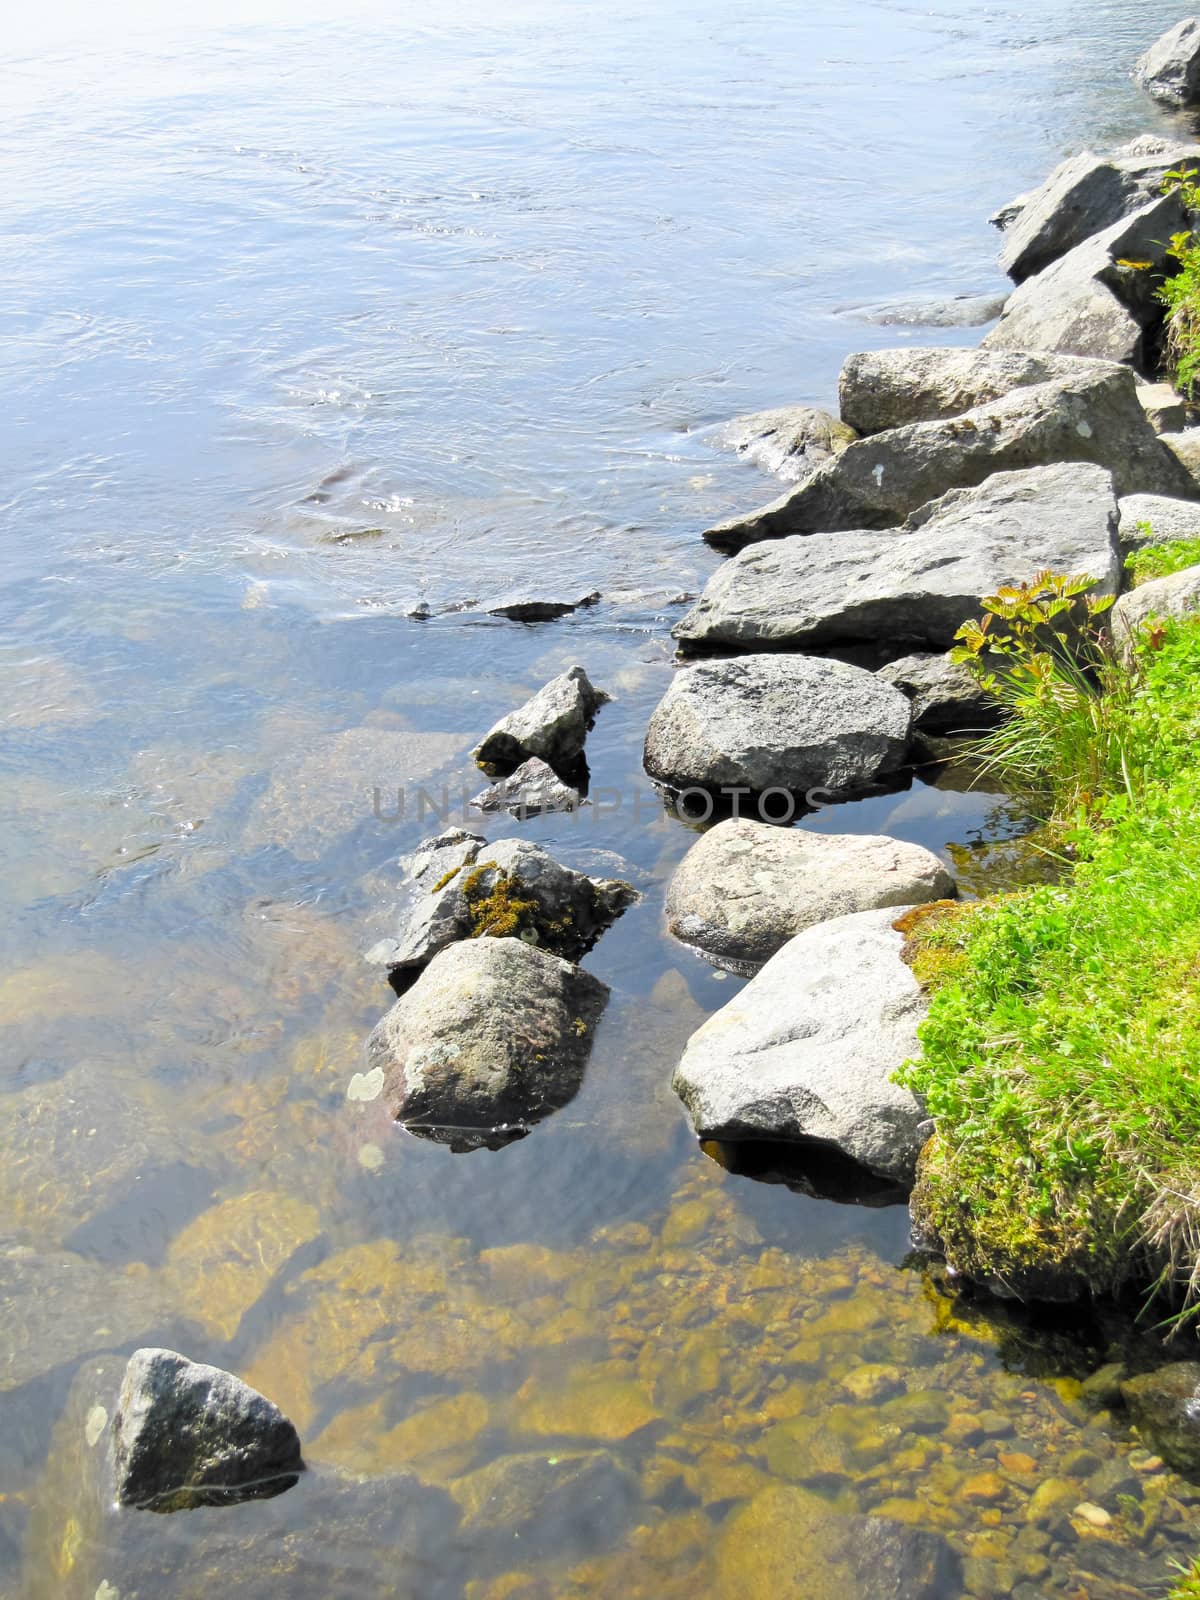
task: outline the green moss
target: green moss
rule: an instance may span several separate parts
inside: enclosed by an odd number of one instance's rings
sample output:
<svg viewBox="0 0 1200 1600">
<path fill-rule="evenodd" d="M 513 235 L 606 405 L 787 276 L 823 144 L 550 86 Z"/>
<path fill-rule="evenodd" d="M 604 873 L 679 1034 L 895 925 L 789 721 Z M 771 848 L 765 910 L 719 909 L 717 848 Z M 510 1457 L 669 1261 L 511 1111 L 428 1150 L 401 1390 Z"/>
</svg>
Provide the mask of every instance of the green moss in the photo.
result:
<svg viewBox="0 0 1200 1600">
<path fill-rule="evenodd" d="M 437 893 L 453 880 L 461 870 L 461 866 L 455 866 L 445 873 L 431 889 L 430 893 Z"/>
<path fill-rule="evenodd" d="M 1178 572 L 1200 564 L 1200 537 L 1191 539 L 1182 539 L 1145 547 L 1136 551 L 1127 558 L 1125 566 L 1134 587 Z M 1197 509 L 1197 523 L 1200 527 L 1200 505 Z M 1149 524 L 1138 524 L 1139 528 L 1149 529 Z"/>
<path fill-rule="evenodd" d="M 529 942 L 537 942 L 541 939 L 538 924 L 539 903 L 531 898 L 523 898 L 515 891 L 506 871 L 498 868 L 495 863 L 485 863 L 476 867 L 463 882 L 462 889 L 468 905 L 471 922 L 470 938 L 491 937 L 532 937 Z M 495 881 L 489 889 L 486 881 L 493 875 Z"/>
</svg>

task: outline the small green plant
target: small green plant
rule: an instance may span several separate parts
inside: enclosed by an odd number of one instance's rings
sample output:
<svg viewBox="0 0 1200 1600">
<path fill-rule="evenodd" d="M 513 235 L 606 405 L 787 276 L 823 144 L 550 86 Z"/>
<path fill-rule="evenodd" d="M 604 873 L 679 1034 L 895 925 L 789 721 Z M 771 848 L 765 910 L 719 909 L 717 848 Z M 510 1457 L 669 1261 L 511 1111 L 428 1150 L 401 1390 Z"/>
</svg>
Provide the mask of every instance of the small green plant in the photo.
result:
<svg viewBox="0 0 1200 1600">
<path fill-rule="evenodd" d="M 1200 1600 L 1200 1560 L 1189 1569 L 1184 1567 L 1177 1562 L 1172 1562 L 1172 1566 L 1180 1575 L 1174 1583 L 1167 1596 L 1167 1600 Z"/>
<path fill-rule="evenodd" d="M 1126 560 L 1126 570 L 1134 587 L 1200 565 L 1200 536 L 1193 538 L 1175 540 L 1156 545 L 1149 545 L 1132 553 Z M 1138 524 L 1138 532 L 1144 537 L 1150 533 L 1150 524 Z M 1197 510 L 1197 524 L 1200 531 L 1200 506 Z"/>
<path fill-rule="evenodd" d="M 1189 398 L 1194 396 L 1196 384 L 1200 377 L 1200 238 L 1193 229 L 1173 234 L 1166 252 L 1181 269 L 1164 282 L 1158 292 L 1158 297 L 1167 310 L 1164 358 L 1179 391 Z M 1200 170 L 1180 167 L 1167 173 L 1163 181 L 1163 193 L 1177 192 L 1188 212 L 1200 211 Z"/>
<path fill-rule="evenodd" d="M 987 771 L 994 771 L 1011 786 L 1032 793 L 1052 793 L 1067 810 L 1087 809 L 1124 765 L 1115 710 L 1127 681 L 1099 620 L 1113 605 L 1113 596 L 1095 594 L 1095 580 L 1087 576 L 1065 576 L 1042 571 L 1027 583 L 1004 587 L 982 601 L 984 615 L 961 626 L 950 659 L 965 666 L 1007 715 L 1003 723 L 974 742 L 972 752 Z"/>
</svg>

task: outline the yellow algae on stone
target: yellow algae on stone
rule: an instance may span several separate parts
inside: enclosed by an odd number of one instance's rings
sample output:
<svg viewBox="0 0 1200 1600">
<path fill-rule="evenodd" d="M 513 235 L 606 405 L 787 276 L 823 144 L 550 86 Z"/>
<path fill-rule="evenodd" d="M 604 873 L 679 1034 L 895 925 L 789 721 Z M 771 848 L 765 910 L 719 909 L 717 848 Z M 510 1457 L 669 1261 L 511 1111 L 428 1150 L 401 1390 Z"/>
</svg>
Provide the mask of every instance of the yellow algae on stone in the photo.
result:
<svg viewBox="0 0 1200 1600">
<path fill-rule="evenodd" d="M 780 1600 L 786 1596 L 804 1600 L 847 1600 L 851 1571 L 843 1556 L 854 1524 L 845 1524 L 828 1502 L 800 1488 L 777 1485 L 763 1491 L 725 1522 L 716 1550 L 716 1594 L 723 1600 Z"/>
<path fill-rule="evenodd" d="M 584 1367 L 573 1371 L 562 1385 L 543 1387 L 532 1378 L 518 1391 L 512 1421 L 516 1432 L 544 1437 L 589 1438 L 611 1443 L 624 1440 L 662 1417 L 638 1382 Z"/>
<path fill-rule="evenodd" d="M 298 1248 L 316 1238 L 322 1229 L 317 1208 L 282 1191 L 256 1190 L 224 1200 L 200 1215 L 177 1235 L 169 1250 L 164 1278 L 185 1314 L 198 1320 L 212 1336 L 227 1340 L 234 1336 L 245 1312 L 259 1300 L 269 1284 Z"/>
<path fill-rule="evenodd" d="M 375 1471 L 374 1460 L 376 1444 L 383 1432 L 387 1401 L 385 1396 L 376 1400 L 340 1411 L 304 1451 L 306 1460 L 313 1462 L 328 1462 L 352 1472 L 367 1474 Z"/>
<path fill-rule="evenodd" d="M 476 1441 L 490 1423 L 490 1408 L 483 1395 L 468 1393 L 434 1400 L 391 1428 L 383 1427 L 385 1398 L 340 1412 L 305 1453 L 313 1460 L 326 1460 L 356 1473 L 375 1474 L 411 1470 L 424 1482 L 441 1487 L 473 1466 Z"/>
<path fill-rule="evenodd" d="M 580 1256 L 532 1243 L 519 1243 L 508 1246 L 485 1249 L 479 1254 L 479 1263 L 488 1276 L 492 1294 L 506 1298 L 530 1298 L 572 1281 L 582 1271 L 584 1263 Z"/>
</svg>

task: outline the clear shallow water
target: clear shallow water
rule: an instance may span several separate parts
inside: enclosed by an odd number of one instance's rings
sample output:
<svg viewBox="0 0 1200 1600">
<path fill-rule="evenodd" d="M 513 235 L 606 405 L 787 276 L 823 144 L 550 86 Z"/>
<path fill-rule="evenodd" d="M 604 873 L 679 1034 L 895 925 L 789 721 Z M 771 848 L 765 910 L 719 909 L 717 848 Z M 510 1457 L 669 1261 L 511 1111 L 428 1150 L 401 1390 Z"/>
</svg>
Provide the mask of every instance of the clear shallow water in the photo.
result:
<svg viewBox="0 0 1200 1600">
<path fill-rule="evenodd" d="M 1010 1592 L 1013 1575 L 1050 1593 L 1156 1579 L 1193 1538 L 1190 1491 L 1165 1474 L 1134 1472 L 1119 1425 L 1092 1417 L 1022 1343 L 953 1313 L 906 1260 L 904 1210 L 843 1207 L 729 1171 L 693 1146 L 667 1082 L 683 1040 L 732 988 L 661 936 L 661 891 L 691 835 L 634 807 L 642 731 L 670 673 L 670 601 L 712 569 L 698 530 L 775 487 L 706 443 L 708 423 L 793 399 L 829 404 L 847 351 L 896 339 L 968 342 L 975 332 L 871 327 L 850 308 L 998 288 L 988 213 L 1069 150 L 1171 125 L 1127 85 L 1130 59 L 1176 13 L 1164 4 L 793 7 L 477 7 L 434 22 L 413 12 L 259 13 L 167 30 L 151 15 L 20 18 L 5 47 L 0 179 L 3 584 L 0 590 L 2 1208 L 8 1360 L 0 1400 L 0 1593 L 92 1593 L 118 1571 L 98 1532 L 80 1527 L 71 1451 L 50 1433 L 81 1359 L 153 1339 L 246 1372 L 295 1411 L 312 1458 L 371 1472 L 413 1464 L 437 1487 L 523 1451 L 616 1449 L 600 1537 L 576 1502 L 521 1548 L 430 1511 L 422 1581 L 486 1600 L 502 1595 L 715 1592 L 756 1581 L 726 1533 L 764 1481 L 810 1483 L 863 1509 L 921 1506 L 973 1561 L 971 1594 Z M 582 1093 L 566 1110 L 502 1155 L 464 1158 L 380 1130 L 344 1093 L 388 990 L 359 954 L 385 927 L 401 854 L 432 826 L 385 819 L 396 785 L 475 789 L 466 752 L 493 719 L 576 658 L 615 696 L 588 743 L 593 777 L 623 802 L 526 828 L 571 861 L 616 851 L 647 893 L 588 959 L 614 991 Z M 1011 826 L 987 798 L 921 782 L 807 824 L 892 832 L 946 852 L 964 875 Z M 456 613 L 419 625 L 406 611 L 487 598 L 532 583 L 603 591 L 599 608 L 537 629 Z M 862 1356 L 949 1401 L 915 1432 L 842 1387 Z M 1094 1539 L 1054 1512 L 1026 1521 L 1035 1488 L 1050 1476 L 1109 1506 L 1114 1524 Z M 837 1407 L 843 1450 L 811 1472 L 769 1430 Z M 379 1534 L 334 1554 L 320 1592 L 359 1592 L 392 1568 Z M 220 1525 L 203 1515 L 171 1524 L 197 1570 L 220 1556 Z M 273 1505 L 285 1529 L 318 1516 L 308 1485 Z M 1099 1360 L 1104 1334 L 1066 1339 L 1058 1370 Z M 1010 1429 L 976 1439 L 948 1417 L 991 1408 Z M 263 1594 L 300 1592 L 264 1567 Z M 964 1486 L 993 1471 L 992 1499 Z"/>
</svg>

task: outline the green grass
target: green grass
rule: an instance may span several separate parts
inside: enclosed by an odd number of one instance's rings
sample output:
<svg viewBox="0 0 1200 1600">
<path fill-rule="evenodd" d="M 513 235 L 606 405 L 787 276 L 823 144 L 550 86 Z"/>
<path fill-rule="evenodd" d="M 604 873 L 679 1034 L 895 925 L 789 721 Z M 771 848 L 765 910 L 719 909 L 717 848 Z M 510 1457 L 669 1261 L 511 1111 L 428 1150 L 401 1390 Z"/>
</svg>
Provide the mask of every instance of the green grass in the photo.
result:
<svg viewBox="0 0 1200 1600">
<path fill-rule="evenodd" d="M 1127 558 L 1125 566 L 1133 587 L 1200 565 L 1200 537 L 1189 539 L 1180 539 L 1157 545 L 1150 545 L 1136 551 Z M 1143 527 L 1149 532 L 1149 524 L 1138 524 L 1139 532 Z M 1197 523 L 1200 528 L 1200 505 L 1197 509 Z"/>
<path fill-rule="evenodd" d="M 1166 1600 L 1200 1600 L 1200 1562 L 1198 1562 L 1188 1571 L 1183 1573 L 1170 1590 Z"/>
<path fill-rule="evenodd" d="M 925 1096 L 937 1130 L 923 1157 L 913 1208 L 919 1223 L 937 1234 L 952 1264 L 973 1276 L 1033 1292 L 1061 1273 L 1104 1293 L 1154 1282 L 1178 1304 L 1194 1306 L 1200 1293 L 1200 618 L 1155 629 L 1124 685 L 1097 696 L 1116 761 L 1106 760 L 1084 810 L 1071 772 L 1043 771 L 1042 783 L 1062 803 L 1057 820 L 1075 866 L 1064 881 L 967 907 L 959 916 L 931 922 L 915 966 L 934 991 L 922 1031 L 923 1058 L 905 1069 L 904 1079 Z"/>
</svg>

